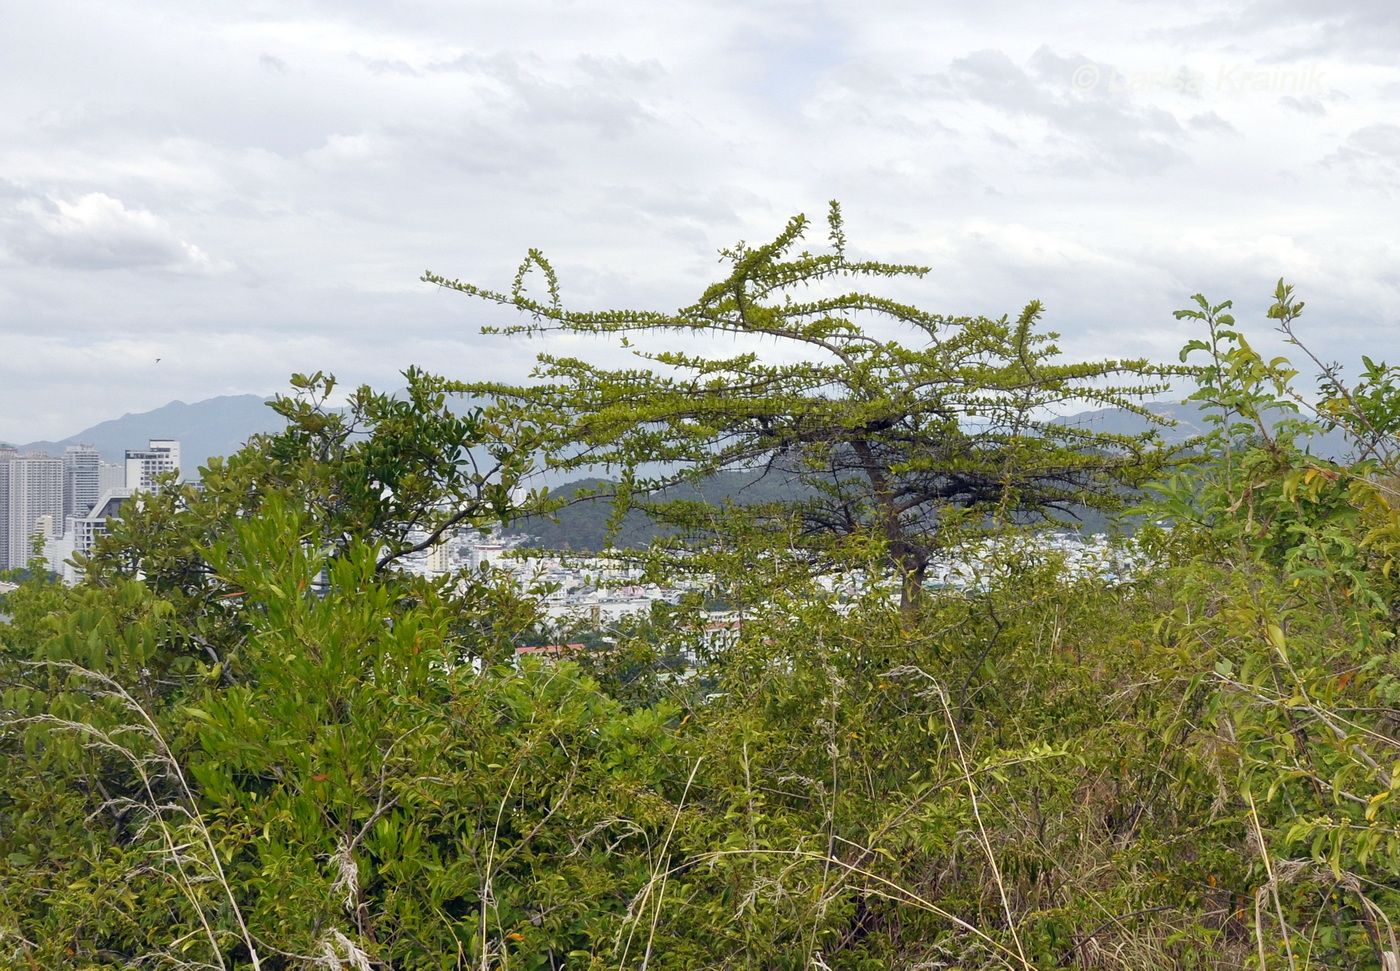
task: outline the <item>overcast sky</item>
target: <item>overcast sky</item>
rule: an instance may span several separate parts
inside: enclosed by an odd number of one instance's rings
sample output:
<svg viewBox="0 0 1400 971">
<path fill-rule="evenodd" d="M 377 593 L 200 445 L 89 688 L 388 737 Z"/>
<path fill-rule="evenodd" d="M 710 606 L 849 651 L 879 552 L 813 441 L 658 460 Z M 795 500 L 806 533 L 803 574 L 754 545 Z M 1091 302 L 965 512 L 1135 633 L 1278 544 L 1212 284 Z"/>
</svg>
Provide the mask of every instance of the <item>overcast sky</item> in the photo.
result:
<svg viewBox="0 0 1400 971">
<path fill-rule="evenodd" d="M 1278 276 L 1293 280 L 1309 303 L 1306 331 L 1330 357 L 1400 357 L 1400 11 L 1394 0 L 1214 2 L 742 2 L 476 3 L 391 0 L 273 2 L 7 2 L 0 13 L 0 439 L 59 437 L 118 414 L 225 393 L 274 393 L 293 371 L 329 369 L 347 381 L 399 387 L 398 370 L 415 363 L 464 379 L 522 375 L 537 346 L 476 333 L 500 313 L 418 282 L 424 268 L 505 288 L 525 248 L 540 246 L 560 269 L 566 300 L 578 306 L 680 306 L 714 279 L 717 247 L 773 235 L 792 212 L 821 215 L 829 198 L 843 200 L 853 253 L 931 265 L 915 296 L 932 310 L 1000 316 L 1041 297 L 1068 353 L 1172 357 L 1187 333 L 1170 315 L 1195 291 L 1235 300 L 1253 326 Z"/>
</svg>

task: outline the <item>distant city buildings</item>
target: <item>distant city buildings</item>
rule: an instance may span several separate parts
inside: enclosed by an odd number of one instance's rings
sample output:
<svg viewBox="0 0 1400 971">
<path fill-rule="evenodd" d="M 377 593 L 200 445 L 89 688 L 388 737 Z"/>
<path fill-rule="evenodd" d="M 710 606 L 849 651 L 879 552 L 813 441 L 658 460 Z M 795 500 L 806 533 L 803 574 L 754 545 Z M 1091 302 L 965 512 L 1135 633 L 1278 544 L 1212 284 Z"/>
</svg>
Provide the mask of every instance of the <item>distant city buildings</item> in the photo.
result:
<svg viewBox="0 0 1400 971">
<path fill-rule="evenodd" d="M 452 568 L 449 547 L 447 541 L 439 541 L 428 548 L 423 559 L 423 568 L 425 573 L 429 575 L 438 575 L 450 572 Z"/>
<path fill-rule="evenodd" d="M 107 463 L 92 445 L 71 445 L 58 457 L 0 446 L 0 570 L 24 568 L 31 560 L 35 540 L 41 538 L 48 569 L 72 585 L 82 577 L 73 559 L 88 556 L 134 496 L 159 489 L 161 476 L 180 471 L 180 442 L 170 439 L 153 439 L 143 448 L 125 449 L 123 464 Z M 618 556 L 561 554 L 527 548 L 527 537 L 463 529 L 448 531 L 432 544 L 421 530 L 408 537 L 425 548 L 400 560 L 400 569 L 430 577 L 466 576 L 487 569 L 512 578 L 522 591 L 537 598 L 541 620 L 560 632 L 584 625 L 601 632 L 663 604 L 677 605 L 685 594 L 704 594 L 705 577 L 679 578 L 664 588 L 648 581 L 640 567 Z M 1138 564 L 1103 538 L 1045 534 L 1027 541 L 1018 555 L 1057 557 L 1071 576 L 1100 576 L 1113 581 L 1132 576 Z M 1002 555 L 1000 540 L 947 551 L 928 566 L 927 587 L 975 590 L 987 582 L 988 567 Z M 723 650 L 737 643 L 743 627 L 740 615 L 711 609 L 696 630 L 689 652 Z M 889 581 L 856 570 L 817 578 L 842 604 L 854 602 L 870 585 Z M 555 659 L 575 652 L 576 644 L 523 646 L 517 654 L 543 654 Z M 323 590 L 327 582 L 324 574 L 312 588 Z"/>
<path fill-rule="evenodd" d="M 102 462 L 96 449 L 90 445 L 80 444 L 66 447 L 64 454 L 64 519 L 86 515 L 96 504 L 101 495 L 101 470 Z"/>
<path fill-rule="evenodd" d="M 101 461 L 99 468 L 99 485 L 98 494 L 99 498 L 109 492 L 126 488 L 125 467 L 124 463 Z"/>
<path fill-rule="evenodd" d="M 171 472 L 180 472 L 180 445 L 177 440 L 151 439 L 146 449 L 128 449 L 125 453 L 125 488 L 134 492 L 158 492 L 158 477 Z"/>
<path fill-rule="evenodd" d="M 74 555 L 91 553 L 97 539 L 107 532 L 109 520 L 119 515 L 122 506 L 134 493 L 158 491 L 160 476 L 180 470 L 180 443 L 172 439 L 152 439 L 144 449 L 126 449 L 124 463 L 106 463 L 91 444 L 67 446 L 61 458 L 37 452 L 21 453 L 12 447 L 0 446 L 0 571 L 27 567 L 37 538 L 43 540 L 43 556 L 50 571 L 61 574 L 66 582 L 75 583 L 80 575 L 69 561 Z"/>
<path fill-rule="evenodd" d="M 98 539 L 108 531 L 110 520 L 119 517 L 123 504 L 131 498 L 132 493 L 127 489 L 108 491 L 86 515 L 69 520 L 66 532 L 57 542 L 49 558 L 49 569 L 61 575 L 65 583 L 74 584 L 81 578 L 81 571 L 71 561 L 76 555 L 87 556 L 92 552 Z"/>
<path fill-rule="evenodd" d="M 12 448 L 0 449 L 0 570 L 23 568 L 31 558 L 33 541 L 41 526 L 52 532 L 64 515 L 64 460 L 39 453 L 21 454 Z"/>
</svg>

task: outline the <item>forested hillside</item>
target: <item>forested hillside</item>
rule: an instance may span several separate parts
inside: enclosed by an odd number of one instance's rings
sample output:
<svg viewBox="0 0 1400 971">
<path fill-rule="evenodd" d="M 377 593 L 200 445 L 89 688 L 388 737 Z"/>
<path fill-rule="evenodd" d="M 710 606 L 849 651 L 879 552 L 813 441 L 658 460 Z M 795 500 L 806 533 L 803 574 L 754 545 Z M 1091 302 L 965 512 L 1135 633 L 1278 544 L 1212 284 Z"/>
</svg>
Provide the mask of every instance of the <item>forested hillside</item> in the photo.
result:
<svg viewBox="0 0 1400 971">
<path fill-rule="evenodd" d="M 642 508 L 630 508 L 615 525 L 612 498 L 620 484 L 615 480 L 592 477 L 569 481 L 553 491 L 559 506 L 548 513 L 515 519 L 505 532 L 529 536 L 530 545 L 552 550 L 601 551 L 611 546 L 624 549 L 643 549 L 659 538 L 678 536 L 679 528 L 659 521 Z M 788 473 L 763 474 L 740 472 L 721 472 L 696 482 L 679 484 L 656 494 L 656 501 L 690 501 L 720 507 L 728 503 L 754 505 L 796 499 L 808 491 L 800 478 Z"/>
<path fill-rule="evenodd" d="M 1250 337 L 1271 326 L 1306 359 L 1302 303 L 1280 282 L 1267 320 L 1236 323 L 1228 305 L 1196 297 L 1180 315 L 1196 333 L 1175 362 L 1065 360 L 1034 302 L 1016 317 L 945 317 L 870 291 L 922 268 L 852 259 L 834 206 L 825 247 L 810 251 L 801 216 L 768 244 L 730 249 L 722 278 L 679 312 L 567 310 L 549 263 L 533 251 L 510 292 L 430 276 L 433 282 L 499 308 L 506 330 L 553 331 L 638 351 L 629 368 L 545 354 L 532 384 L 465 383 L 410 369 L 401 396 L 360 389 L 341 410 L 329 375 L 299 375 L 275 407 L 287 426 L 208 466 L 202 484 L 144 496 L 101 542 L 75 589 L 33 575 L 5 597 L 0 638 L 0 967 L 17 968 L 487 969 L 492 968 L 1394 969 L 1400 897 L 1400 493 L 1400 368 L 1369 360 L 1308 374 L 1254 352 Z M 638 622 L 592 653 L 518 656 L 523 635 L 548 626 L 535 594 L 490 571 L 427 579 L 397 566 L 450 528 L 506 526 L 536 532 L 574 496 L 530 488 L 543 464 L 621 470 L 606 506 L 620 540 L 642 537 L 644 505 L 675 531 L 644 559 L 650 571 L 685 571 L 738 616 L 732 639 L 709 639 L 700 597 Z M 1116 516 L 1129 496 L 1140 508 L 1129 577 L 1086 575 L 1020 541 L 1050 514 L 1081 507 Z M 1202 436 L 1185 444 L 1154 433 L 1148 402 L 1185 383 L 1204 416 Z M 1067 402 L 1125 409 L 1149 422 L 1140 432 L 1064 426 L 1051 406 Z M 725 357 L 676 351 L 669 338 L 688 330 L 764 338 Z M 974 581 L 956 589 L 925 583 L 932 558 L 975 544 Z M 1356 447 L 1346 463 L 1316 454 L 1318 436 L 1343 432 Z M 734 488 L 753 468 L 787 469 L 796 481 Z M 594 521 L 553 538 L 580 546 L 607 531 Z M 545 298 L 529 296 L 530 271 L 546 279 Z"/>
<path fill-rule="evenodd" d="M 553 491 L 560 505 L 548 513 L 523 516 L 512 521 L 504 530 L 506 535 L 525 535 L 529 547 L 558 551 L 601 552 L 610 548 L 641 551 L 659 539 L 674 539 L 682 534 L 682 529 L 651 514 L 644 508 L 630 508 L 615 525 L 612 498 L 620 484 L 614 479 L 586 478 L 568 481 Z M 654 502 L 689 501 L 720 508 L 727 504 L 752 506 L 794 500 L 812 494 L 801 478 L 790 473 L 720 472 L 696 482 L 680 484 L 657 492 Z M 1086 533 L 1101 533 L 1111 530 L 1133 531 L 1138 523 L 1135 516 L 1110 517 L 1097 510 L 1075 506 L 1056 527 Z"/>
</svg>

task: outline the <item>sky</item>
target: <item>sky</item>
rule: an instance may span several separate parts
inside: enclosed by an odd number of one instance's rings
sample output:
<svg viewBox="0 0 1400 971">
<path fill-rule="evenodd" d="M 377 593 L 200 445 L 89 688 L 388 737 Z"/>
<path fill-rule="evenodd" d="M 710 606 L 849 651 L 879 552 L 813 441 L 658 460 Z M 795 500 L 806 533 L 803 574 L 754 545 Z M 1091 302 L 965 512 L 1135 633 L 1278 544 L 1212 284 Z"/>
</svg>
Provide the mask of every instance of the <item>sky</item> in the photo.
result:
<svg viewBox="0 0 1400 971">
<path fill-rule="evenodd" d="M 914 2 L 515 2 L 52 0 L 6 4 L 0 15 L 0 441 L 63 437 L 108 417 L 221 394 L 279 392 L 293 371 L 330 370 L 345 383 L 394 388 L 410 364 L 462 379 L 521 379 L 543 343 L 480 335 L 481 325 L 511 322 L 501 311 L 419 282 L 424 269 L 505 289 L 527 248 L 540 247 L 557 268 L 568 305 L 674 309 L 719 277 L 718 248 L 774 236 L 794 212 L 820 217 L 830 198 L 843 202 L 851 255 L 928 265 L 932 272 L 904 295 L 939 313 L 1002 316 L 1040 298 L 1067 355 L 1173 358 L 1191 329 L 1171 316 L 1197 292 L 1234 301 L 1249 335 L 1270 346 L 1265 310 L 1276 279 L 1286 276 L 1309 304 L 1300 330 L 1326 358 L 1400 357 L 1400 8 L 1393 0 L 1192 2 Z"/>
</svg>

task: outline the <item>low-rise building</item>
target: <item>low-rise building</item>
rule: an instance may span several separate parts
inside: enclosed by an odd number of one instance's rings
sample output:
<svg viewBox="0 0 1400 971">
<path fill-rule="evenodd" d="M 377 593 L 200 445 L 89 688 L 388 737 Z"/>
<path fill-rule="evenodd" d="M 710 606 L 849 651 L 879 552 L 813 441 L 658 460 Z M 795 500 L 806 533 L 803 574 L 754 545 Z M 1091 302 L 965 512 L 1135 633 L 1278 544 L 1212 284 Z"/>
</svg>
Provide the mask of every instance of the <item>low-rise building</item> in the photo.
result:
<svg viewBox="0 0 1400 971">
<path fill-rule="evenodd" d="M 65 532 L 62 543 L 64 557 L 60 562 L 61 568 L 54 571 L 60 573 L 65 583 L 74 584 L 82 577 L 81 569 L 70 561 L 74 555 L 90 555 L 99 538 L 107 533 L 110 519 L 118 517 L 124 504 L 131 500 L 132 492 L 128 489 L 109 491 L 102 496 L 94 507 L 87 515 L 69 520 L 69 527 Z"/>
</svg>

